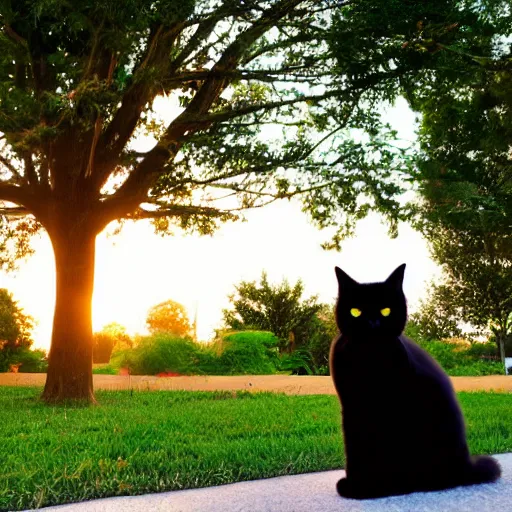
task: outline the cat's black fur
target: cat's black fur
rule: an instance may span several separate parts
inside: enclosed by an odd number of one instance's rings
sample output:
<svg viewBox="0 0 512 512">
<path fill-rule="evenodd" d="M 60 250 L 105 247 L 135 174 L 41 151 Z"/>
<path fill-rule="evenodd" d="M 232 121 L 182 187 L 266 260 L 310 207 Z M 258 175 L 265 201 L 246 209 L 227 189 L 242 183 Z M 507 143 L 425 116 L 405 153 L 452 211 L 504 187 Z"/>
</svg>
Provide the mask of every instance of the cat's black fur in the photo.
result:
<svg viewBox="0 0 512 512">
<path fill-rule="evenodd" d="M 399 267 L 382 283 L 359 284 L 336 266 L 336 273 L 339 284 L 339 296 L 336 308 L 336 320 L 341 333 L 332 343 L 330 358 L 331 375 L 341 402 L 346 461 L 346 477 L 339 481 L 337 486 L 340 496 L 361 499 L 443 489 L 457 486 L 495 481 L 501 474 L 500 465 L 489 456 L 470 457 L 466 441 L 464 420 L 449 378 L 433 358 L 411 340 L 402 335 L 407 319 L 407 309 L 402 287 L 405 264 Z M 357 307 L 362 313 L 355 319 L 349 311 Z M 386 318 L 380 313 L 383 308 L 391 308 L 391 313 Z"/>
</svg>

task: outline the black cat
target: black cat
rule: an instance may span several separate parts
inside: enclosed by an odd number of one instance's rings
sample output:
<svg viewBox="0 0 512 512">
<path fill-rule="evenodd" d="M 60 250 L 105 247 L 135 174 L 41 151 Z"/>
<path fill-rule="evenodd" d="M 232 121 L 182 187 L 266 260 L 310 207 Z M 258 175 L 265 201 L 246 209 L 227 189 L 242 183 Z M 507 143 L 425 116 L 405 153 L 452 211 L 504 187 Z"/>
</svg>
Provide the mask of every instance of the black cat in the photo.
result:
<svg viewBox="0 0 512 512">
<path fill-rule="evenodd" d="M 338 481 L 337 488 L 340 496 L 362 499 L 409 493 L 417 491 L 429 491 L 493 481 L 499 478 L 501 471 L 499 464 L 489 456 L 470 457 L 466 441 L 464 420 L 449 378 L 433 358 L 411 340 L 401 334 L 406 324 L 407 314 L 406 301 L 402 288 L 405 264 L 398 267 L 383 283 L 359 284 L 336 266 L 336 273 L 339 284 L 339 296 L 336 308 L 336 320 L 341 333 L 332 343 L 330 358 L 331 375 L 341 403 L 346 461 L 346 477 Z"/>
</svg>

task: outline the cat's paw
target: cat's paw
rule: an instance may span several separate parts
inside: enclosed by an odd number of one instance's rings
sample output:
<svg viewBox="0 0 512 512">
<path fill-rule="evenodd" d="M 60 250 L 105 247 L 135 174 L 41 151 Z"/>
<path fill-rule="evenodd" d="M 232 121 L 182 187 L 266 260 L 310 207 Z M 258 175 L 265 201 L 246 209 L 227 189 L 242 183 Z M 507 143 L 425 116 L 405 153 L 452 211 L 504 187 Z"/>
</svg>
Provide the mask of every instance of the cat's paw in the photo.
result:
<svg viewBox="0 0 512 512">
<path fill-rule="evenodd" d="M 351 485 L 347 478 L 346 477 L 341 479 L 337 482 L 337 490 L 340 496 L 347 498 L 351 498 L 355 497 L 354 494 L 354 490 Z"/>
</svg>

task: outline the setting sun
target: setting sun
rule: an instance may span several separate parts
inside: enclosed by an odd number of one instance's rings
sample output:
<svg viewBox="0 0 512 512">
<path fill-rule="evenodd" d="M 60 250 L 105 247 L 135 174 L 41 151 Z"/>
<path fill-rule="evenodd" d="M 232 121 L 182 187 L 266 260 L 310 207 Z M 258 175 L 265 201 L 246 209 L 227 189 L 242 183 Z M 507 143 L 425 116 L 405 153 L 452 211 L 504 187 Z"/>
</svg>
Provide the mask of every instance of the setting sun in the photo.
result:
<svg viewBox="0 0 512 512">
<path fill-rule="evenodd" d="M 296 202 L 283 202 L 247 214 L 248 222 L 224 225 L 213 237 L 181 234 L 169 237 L 156 236 L 148 222 L 127 223 L 119 235 L 102 234 L 97 238 L 95 288 L 93 299 L 93 327 L 96 332 L 109 322 L 117 322 L 125 326 L 130 334 L 145 333 L 146 314 L 151 306 L 168 299 L 183 303 L 192 320 L 197 312 L 199 340 L 209 340 L 215 329 L 221 326 L 221 309 L 228 306 L 227 296 L 234 291 L 233 285 L 243 279 L 256 280 L 265 269 L 271 280 L 277 282 L 285 278 L 292 282 L 303 279 L 306 295 L 319 295 L 320 300 L 333 304 L 337 291 L 334 266 L 339 265 L 360 281 L 379 280 L 402 262 L 409 264 L 404 287 L 411 307 L 424 295 L 426 282 L 436 275 L 438 267 L 430 260 L 425 241 L 408 226 L 402 225 L 397 240 L 388 239 L 386 226 L 375 215 L 359 223 L 356 237 L 345 242 L 341 253 L 325 251 L 319 246 L 328 236 L 311 225 Z M 27 313 L 35 317 L 38 323 L 34 332 L 35 346 L 49 349 L 55 293 L 53 252 L 47 236 L 35 240 L 36 254 L 23 263 L 18 274 L 1 274 L 0 285 L 9 289 Z"/>
</svg>

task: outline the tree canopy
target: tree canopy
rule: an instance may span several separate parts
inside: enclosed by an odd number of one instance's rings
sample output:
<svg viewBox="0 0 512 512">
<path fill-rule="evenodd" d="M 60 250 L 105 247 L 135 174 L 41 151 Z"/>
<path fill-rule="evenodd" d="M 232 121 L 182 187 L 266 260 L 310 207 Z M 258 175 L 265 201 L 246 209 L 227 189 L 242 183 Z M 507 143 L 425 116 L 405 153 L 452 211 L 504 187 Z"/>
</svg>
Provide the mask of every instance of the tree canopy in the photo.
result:
<svg viewBox="0 0 512 512">
<path fill-rule="evenodd" d="M 395 197 L 400 191 L 399 175 L 408 166 L 392 143 L 394 136 L 365 105 L 373 98 L 368 91 L 395 72 L 378 70 L 361 80 L 349 80 L 336 73 L 330 45 L 332 16 L 353 2 L 336 0 L 188 0 L 178 3 L 168 0 L 152 0 L 69 2 L 62 0 L 4 0 L 0 5 L 0 191 L 2 230 L 3 265 L 12 266 L 13 258 L 28 253 L 30 235 L 43 228 L 49 233 L 56 259 L 57 295 L 47 381 L 43 397 L 47 402 L 79 397 L 93 401 L 91 368 L 92 354 L 91 300 L 94 278 L 95 236 L 114 220 L 151 219 L 158 233 L 171 233 L 176 227 L 210 234 L 220 222 L 239 218 L 244 209 L 259 207 L 279 199 L 302 195 L 304 208 L 320 227 L 334 226 L 334 246 L 353 228 L 353 220 L 364 216 L 372 207 L 395 220 L 402 215 Z M 136 142 L 143 134 L 152 137 L 149 149 L 141 150 Z"/>
<path fill-rule="evenodd" d="M 380 69 L 394 69 L 397 75 L 376 92 L 380 98 L 392 100 L 402 94 L 419 116 L 418 142 L 409 178 L 419 194 L 419 200 L 407 206 L 414 215 L 416 227 L 420 229 L 429 241 L 434 259 L 444 267 L 446 281 L 437 290 L 438 308 L 450 301 L 452 313 L 478 327 L 491 326 L 503 341 L 511 329 L 512 237 L 512 15 L 509 2 L 501 0 L 459 2 L 451 0 L 419 2 L 387 1 L 364 1 L 352 3 L 335 22 L 336 39 L 334 44 L 341 72 L 356 68 L 356 76 L 364 77 Z M 353 23 L 366 29 L 354 34 Z M 359 51 L 349 52 L 355 45 Z"/>
<path fill-rule="evenodd" d="M 490 9 L 472 25 L 472 34 L 464 34 L 464 27 L 453 29 L 461 32 L 448 47 L 439 41 L 443 34 L 433 33 L 433 43 L 438 52 L 446 53 L 442 63 L 457 71 L 457 78 L 441 65 L 429 90 L 413 94 L 411 104 L 421 112 L 422 119 L 419 136 L 420 150 L 416 175 L 421 201 L 416 207 L 417 225 L 429 241 L 433 258 L 444 267 L 445 280 L 440 290 L 449 297 L 460 318 L 478 327 L 492 328 L 503 357 L 505 340 L 512 331 L 512 43 L 512 19 L 503 2 L 494 2 L 494 10 Z"/>
<path fill-rule="evenodd" d="M 188 0 L 183 2 L 135 0 L 121 7 L 112 1 L 77 4 L 57 0 L 52 2 L 3 2 L 0 71 L 2 115 L 0 129 L 4 136 L 2 198 L 19 206 L 3 209 L 10 219 L 30 212 L 38 221 L 24 224 L 17 237 L 21 252 L 28 247 L 20 241 L 29 230 L 50 226 L 49 203 L 71 192 L 95 216 L 96 230 L 119 218 L 153 218 L 157 231 L 168 232 L 174 225 L 209 233 L 219 221 L 237 218 L 241 209 L 260 206 L 277 199 L 304 193 L 304 206 L 320 224 L 349 229 L 350 223 L 334 222 L 333 214 L 342 212 L 360 216 L 370 207 L 356 204 L 362 193 L 375 199 L 374 207 L 388 214 L 390 209 L 376 199 L 392 198 L 399 188 L 384 180 L 403 165 L 396 159 L 397 150 L 379 143 L 389 134 L 374 131 L 378 120 L 361 106 L 368 88 L 383 79 L 382 73 L 348 85 L 332 73 L 333 62 L 327 47 L 331 14 L 343 7 L 344 2 L 325 0 L 224 1 Z M 165 124 L 152 101 L 158 96 L 170 98 L 175 109 L 174 119 Z M 133 139 L 145 133 L 154 136 L 155 146 L 144 154 L 133 149 Z M 350 128 L 368 132 L 368 143 L 356 142 L 345 135 Z M 379 147 L 380 163 L 373 157 Z"/>
<path fill-rule="evenodd" d="M 160 332 L 170 333 L 176 336 L 183 337 L 192 335 L 192 329 L 187 312 L 184 306 L 173 300 L 167 300 L 152 307 L 148 313 L 146 322 L 149 332 L 153 334 Z"/>
</svg>

